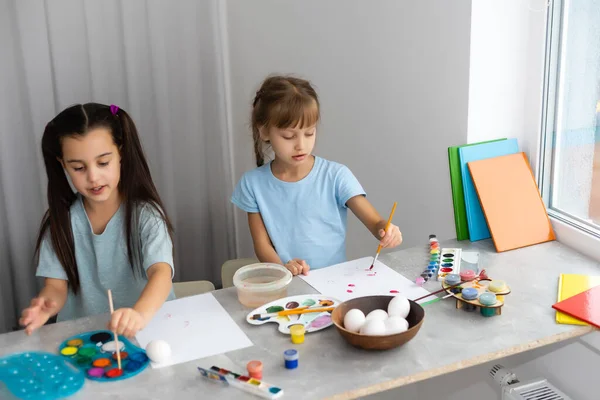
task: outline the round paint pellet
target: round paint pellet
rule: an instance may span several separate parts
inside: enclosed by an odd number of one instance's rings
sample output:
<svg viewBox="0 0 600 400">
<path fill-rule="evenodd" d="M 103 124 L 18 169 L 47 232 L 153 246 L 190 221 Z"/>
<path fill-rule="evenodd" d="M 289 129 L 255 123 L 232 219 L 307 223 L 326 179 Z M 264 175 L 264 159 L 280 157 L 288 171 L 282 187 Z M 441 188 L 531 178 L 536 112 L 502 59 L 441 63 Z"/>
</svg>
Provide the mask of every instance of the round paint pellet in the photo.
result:
<svg viewBox="0 0 600 400">
<path fill-rule="evenodd" d="M 120 355 L 121 360 L 123 360 L 127 358 L 129 353 L 122 351 L 121 350 Z M 114 360 L 118 360 L 118 354 L 115 352 L 112 356 L 112 357 Z"/>
<path fill-rule="evenodd" d="M 451 268 L 443 267 L 445 268 L 441 268 L 440 271 L 445 273 L 452 272 L 453 269 Z"/>
<path fill-rule="evenodd" d="M 110 378 L 114 378 L 119 377 L 123 375 L 123 371 L 122 369 L 114 368 L 112 369 L 111 369 L 105 373 L 106 377 Z"/>
<path fill-rule="evenodd" d="M 470 281 L 474 279 L 475 277 L 476 276 L 474 271 L 472 270 L 465 270 L 460 272 L 460 277 L 462 281 Z"/>
<path fill-rule="evenodd" d="M 111 333 L 105 332 L 100 332 L 95 334 L 94 334 L 90 337 L 90 341 L 94 343 L 104 343 L 108 341 L 112 340 L 113 336 Z"/>
<path fill-rule="evenodd" d="M 506 284 L 504 281 L 498 280 L 494 280 L 490 282 L 488 287 L 489 291 L 496 293 L 506 291 Z"/>
<path fill-rule="evenodd" d="M 95 348 L 91 347 L 82 347 L 84 348 L 80 348 L 78 352 L 79 355 L 87 357 L 91 357 L 97 353 L 97 351 Z"/>
<path fill-rule="evenodd" d="M 472 288 L 464 288 L 462 291 L 462 295 L 463 299 L 468 300 L 473 300 L 477 298 L 478 296 L 478 292 L 476 289 Z"/>
<path fill-rule="evenodd" d="M 78 353 L 78 348 L 76 347 L 68 346 L 66 347 L 65 347 L 60 351 L 62 355 L 67 356 L 72 356 Z"/>
<path fill-rule="evenodd" d="M 126 371 L 131 372 L 136 371 L 141 368 L 142 364 L 141 362 L 135 361 L 134 361 L 130 359 L 125 365 L 124 368 Z"/>
<path fill-rule="evenodd" d="M 76 364 L 80 366 L 86 366 L 90 365 L 92 361 L 90 357 L 89 357 L 78 355 L 75 360 Z"/>
<path fill-rule="evenodd" d="M 444 262 L 453 262 L 453 259 L 451 258 L 445 258 L 441 261 Z"/>
<path fill-rule="evenodd" d="M 479 296 L 479 302 L 484 305 L 486 306 L 490 306 L 495 305 L 497 301 L 497 297 L 494 293 L 487 292 L 483 293 Z"/>
<path fill-rule="evenodd" d="M 74 347 L 80 347 L 83 345 L 83 341 L 80 339 L 74 339 L 67 341 L 67 346 Z"/>
<path fill-rule="evenodd" d="M 133 361 L 137 362 L 142 363 L 146 362 L 148 359 L 147 355 L 145 353 L 139 352 L 138 353 L 134 353 L 129 355 L 130 362 Z"/>
<path fill-rule="evenodd" d="M 459 275 L 457 274 L 448 274 L 445 278 L 445 283 L 448 285 L 452 286 L 460 283 L 461 280 Z"/>
<path fill-rule="evenodd" d="M 100 358 L 93 361 L 93 366 L 96 367 L 103 368 L 108 366 L 111 365 L 111 361 L 107 358 Z"/>
<path fill-rule="evenodd" d="M 116 341 L 110 341 L 105 343 L 102 346 L 102 350 L 103 352 L 112 353 L 117 351 Z M 121 341 L 119 341 L 119 351 L 123 351 L 125 347 L 125 344 Z"/>
<path fill-rule="evenodd" d="M 87 370 L 87 374 L 92 377 L 96 377 L 99 378 L 103 376 L 104 374 L 104 368 L 99 368 L 95 367 Z"/>
<path fill-rule="evenodd" d="M 442 255 L 443 257 L 448 258 L 453 258 L 454 256 L 454 254 L 452 253 L 446 253 Z"/>
</svg>

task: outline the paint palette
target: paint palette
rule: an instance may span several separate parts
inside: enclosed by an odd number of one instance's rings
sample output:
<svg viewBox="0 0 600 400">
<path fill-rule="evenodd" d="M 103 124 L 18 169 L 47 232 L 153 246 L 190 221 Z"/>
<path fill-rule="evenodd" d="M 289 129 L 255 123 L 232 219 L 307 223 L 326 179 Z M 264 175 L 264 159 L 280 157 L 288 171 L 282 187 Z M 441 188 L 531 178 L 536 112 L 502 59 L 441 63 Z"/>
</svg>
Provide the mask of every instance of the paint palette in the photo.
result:
<svg viewBox="0 0 600 400">
<path fill-rule="evenodd" d="M 209 370 L 201 367 L 197 367 L 203 377 L 210 379 L 214 381 L 233 386 L 237 388 L 253 394 L 259 397 L 270 399 L 276 399 L 283 396 L 283 390 L 279 388 L 253 378 L 235 373 L 215 366 L 212 366 Z"/>
<path fill-rule="evenodd" d="M 71 396 L 80 390 L 85 382 L 84 373 L 76 369 L 64 361 L 61 357 L 54 354 L 42 352 L 24 352 L 0 358 L 0 381 L 4 382 L 10 392 L 18 399 L 41 400 L 61 398 Z"/>
<path fill-rule="evenodd" d="M 92 380 L 106 382 L 126 379 L 136 375 L 146 368 L 149 364 L 149 359 L 144 350 L 136 346 L 123 336 L 118 337 L 120 349 L 121 363 L 121 369 L 119 370 L 115 343 L 113 333 L 109 331 L 102 330 L 89 332 L 73 336 L 64 341 L 59 347 L 59 352 L 62 357 L 84 373 L 87 378 Z"/>
<path fill-rule="evenodd" d="M 439 266 L 437 276 L 437 280 L 443 280 L 447 274 L 460 274 L 461 256 L 462 249 L 458 248 L 442 248 L 440 253 Z"/>
<path fill-rule="evenodd" d="M 511 290 L 504 282 L 487 279 L 476 279 L 472 281 L 464 282 L 460 285 L 460 292 L 453 289 L 448 289 L 446 282 L 441 283 L 443 288 L 456 299 L 456 309 L 465 308 L 468 312 L 480 307 L 482 315 L 488 316 L 501 314 L 501 308 L 504 304 L 504 296 L 510 294 Z M 501 282 L 501 286 L 497 285 Z M 465 296 L 468 292 L 469 296 Z"/>
<path fill-rule="evenodd" d="M 302 295 L 283 298 L 264 305 L 250 312 L 246 317 L 246 321 L 253 325 L 261 325 L 267 323 L 277 323 L 279 326 L 279 331 L 285 334 L 290 334 L 290 327 L 294 325 L 301 324 L 305 326 L 306 333 L 315 332 L 326 328 L 332 325 L 331 315 L 331 311 L 316 312 L 300 314 L 281 316 L 273 315 L 269 316 L 265 316 L 265 314 L 277 313 L 281 311 L 293 310 L 307 308 L 315 308 L 336 307 L 342 302 L 331 297 L 316 294 L 312 295 Z"/>
</svg>

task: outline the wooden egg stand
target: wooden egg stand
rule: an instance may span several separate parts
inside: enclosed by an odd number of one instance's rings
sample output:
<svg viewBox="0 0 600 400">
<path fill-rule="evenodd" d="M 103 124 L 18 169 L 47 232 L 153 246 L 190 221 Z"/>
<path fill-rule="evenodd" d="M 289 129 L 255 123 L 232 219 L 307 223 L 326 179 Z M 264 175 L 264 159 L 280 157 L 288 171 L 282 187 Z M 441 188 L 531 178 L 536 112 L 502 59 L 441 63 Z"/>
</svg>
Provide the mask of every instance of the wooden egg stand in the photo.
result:
<svg viewBox="0 0 600 400">
<path fill-rule="evenodd" d="M 467 303 L 480 308 L 487 309 L 494 309 L 496 315 L 501 315 L 501 309 L 504 304 L 503 300 L 498 299 L 494 305 L 484 305 L 479 302 L 479 297 L 473 300 L 467 300 L 462 298 L 462 291 L 459 293 L 454 293 L 444 281 L 442 281 L 442 288 L 446 290 L 447 293 L 453 296 L 456 300 L 456 309 L 463 309 Z M 452 289 L 463 288 L 460 290 L 467 288 L 473 288 L 478 291 L 480 295 L 488 290 L 487 288 L 492 280 L 487 277 L 485 278 L 475 279 L 471 281 L 464 282 L 458 286 L 456 286 Z M 501 292 L 491 292 L 499 296 L 504 296 L 511 293 L 510 287 L 506 284 L 506 290 Z M 480 284 L 480 282 L 485 282 L 484 284 Z"/>
</svg>

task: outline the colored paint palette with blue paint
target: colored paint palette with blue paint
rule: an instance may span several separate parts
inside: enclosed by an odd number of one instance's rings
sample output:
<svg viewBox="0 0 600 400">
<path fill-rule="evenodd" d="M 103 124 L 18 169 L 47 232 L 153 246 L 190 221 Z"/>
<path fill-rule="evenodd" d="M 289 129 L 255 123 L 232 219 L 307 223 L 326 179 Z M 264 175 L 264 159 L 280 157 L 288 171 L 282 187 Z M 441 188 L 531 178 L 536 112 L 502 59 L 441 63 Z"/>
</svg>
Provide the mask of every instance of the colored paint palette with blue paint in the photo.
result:
<svg viewBox="0 0 600 400">
<path fill-rule="evenodd" d="M 326 328 L 332 325 L 331 315 L 331 311 L 314 312 L 294 315 L 277 316 L 276 313 L 289 310 L 299 310 L 305 308 L 317 308 L 336 307 L 342 302 L 331 297 L 314 294 L 315 295 L 301 295 L 288 297 L 276 300 L 257 308 L 249 313 L 246 318 L 247 322 L 253 325 L 262 325 L 268 323 L 276 323 L 279 325 L 278 330 L 285 334 L 290 334 L 290 327 L 294 325 L 304 325 L 306 333 L 315 332 Z"/>
<path fill-rule="evenodd" d="M 459 274 L 461 265 L 461 248 L 442 248 L 440 254 L 440 258 L 438 271 L 437 276 L 437 281 L 442 280 L 449 274 Z"/>
<path fill-rule="evenodd" d="M 0 379 L 16 399 L 45 400 L 63 398 L 73 395 L 81 389 L 85 382 L 84 373 L 65 362 L 62 357 L 47 352 L 24 352 L 0 358 Z"/>
<path fill-rule="evenodd" d="M 118 336 L 121 361 L 121 369 L 118 368 L 118 360 L 116 343 L 112 332 L 102 330 L 89 332 L 73 336 L 65 340 L 59 347 L 59 352 L 63 358 L 84 373 L 88 379 L 105 382 L 127 379 L 140 373 L 149 365 L 149 359 L 144 350 L 130 342 L 126 337 Z"/>
</svg>

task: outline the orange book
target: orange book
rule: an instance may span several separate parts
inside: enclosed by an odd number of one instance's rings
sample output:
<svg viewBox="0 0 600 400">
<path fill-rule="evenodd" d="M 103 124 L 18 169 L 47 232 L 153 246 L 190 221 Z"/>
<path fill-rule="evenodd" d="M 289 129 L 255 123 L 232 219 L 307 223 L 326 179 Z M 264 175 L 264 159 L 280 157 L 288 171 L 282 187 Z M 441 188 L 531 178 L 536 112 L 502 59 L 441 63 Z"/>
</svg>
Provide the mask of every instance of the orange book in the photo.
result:
<svg viewBox="0 0 600 400">
<path fill-rule="evenodd" d="M 525 153 L 524 152 L 470 162 L 468 165 L 496 250 L 500 252 L 528 246 L 554 240 L 555 236 L 547 212 Z"/>
</svg>

